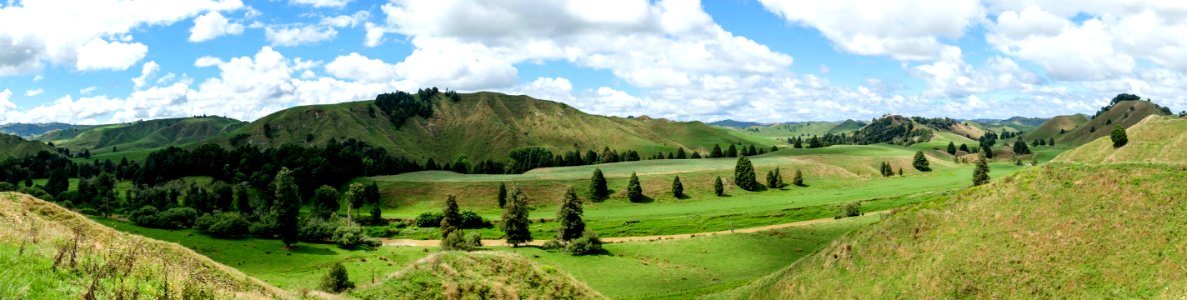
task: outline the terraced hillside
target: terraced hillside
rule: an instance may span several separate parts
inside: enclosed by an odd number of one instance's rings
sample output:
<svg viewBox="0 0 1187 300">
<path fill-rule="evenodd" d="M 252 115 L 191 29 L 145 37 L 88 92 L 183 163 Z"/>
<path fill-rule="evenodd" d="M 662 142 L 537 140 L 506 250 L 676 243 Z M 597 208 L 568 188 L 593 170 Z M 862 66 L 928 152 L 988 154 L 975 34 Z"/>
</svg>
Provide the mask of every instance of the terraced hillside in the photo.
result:
<svg viewBox="0 0 1187 300">
<path fill-rule="evenodd" d="M 41 151 L 56 152 L 53 148 L 42 142 L 32 141 L 26 140 L 18 136 L 6 134 L 0 134 L 0 159 L 3 159 L 11 157 L 21 157 L 35 154 Z"/>
<path fill-rule="evenodd" d="M 622 150 L 635 150 L 645 157 L 660 151 L 671 152 L 680 147 L 706 152 L 715 144 L 743 143 L 769 146 L 776 141 L 752 137 L 725 129 L 712 127 L 699 122 L 680 122 L 644 117 L 629 118 L 607 117 L 588 114 L 562 103 L 488 92 L 460 94 L 460 101 L 453 101 L 443 97 L 434 100 L 432 117 L 412 117 L 398 129 L 372 101 L 294 107 L 266 116 L 224 137 L 210 141 L 228 146 L 247 144 L 277 146 L 288 143 L 322 144 L 331 139 L 356 139 L 387 150 L 391 153 L 417 159 L 433 158 L 439 161 L 452 161 L 463 153 L 472 161 L 488 159 L 505 161 L 509 152 L 517 147 L 538 146 L 549 148 L 555 153 L 576 150 L 600 150 L 606 147 Z"/>
<path fill-rule="evenodd" d="M 95 154 L 104 153 L 143 150 L 173 145 L 179 146 L 204 140 L 230 132 L 246 124 L 241 121 L 222 117 L 211 116 L 185 118 L 161 119 L 121 124 L 104 125 L 87 128 L 75 128 L 53 131 L 38 137 L 39 140 L 53 142 L 59 147 L 71 149 L 77 152 L 88 150 Z"/>
<path fill-rule="evenodd" d="M 120 298 L 143 299 L 180 299 L 184 296 L 214 298 L 288 298 L 292 295 L 246 275 L 230 267 L 217 263 L 182 246 L 118 232 L 56 205 L 26 195 L 13 193 L 0 193 L 0 223 L 5 224 L 0 231 L 0 279 L 0 299 L 116 299 Z"/>
</svg>

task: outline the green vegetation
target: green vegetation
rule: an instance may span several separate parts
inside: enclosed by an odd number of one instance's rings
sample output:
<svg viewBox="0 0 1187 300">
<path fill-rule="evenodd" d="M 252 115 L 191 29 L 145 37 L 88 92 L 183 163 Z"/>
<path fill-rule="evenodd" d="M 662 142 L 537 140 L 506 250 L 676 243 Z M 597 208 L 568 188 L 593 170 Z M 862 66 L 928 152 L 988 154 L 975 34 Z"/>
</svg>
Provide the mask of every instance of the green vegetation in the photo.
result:
<svg viewBox="0 0 1187 300">
<path fill-rule="evenodd" d="M 1120 148 L 1128 143 L 1128 138 L 1125 129 L 1119 125 L 1115 125 L 1110 135 L 1111 140 L 1114 148 Z"/>
<path fill-rule="evenodd" d="M 528 214 L 528 200 L 526 195 L 523 190 L 516 188 L 512 195 L 509 205 L 505 207 L 502 217 L 501 229 L 504 233 L 506 237 L 507 243 L 517 246 L 522 243 L 529 242 L 533 240 L 532 234 L 529 228 L 530 221 Z"/>
<path fill-rule="evenodd" d="M 973 173 L 973 185 L 978 186 L 986 184 L 990 181 L 989 170 L 987 159 L 982 153 L 977 161 L 975 169 Z"/>
<path fill-rule="evenodd" d="M 1118 125 L 1124 128 L 1129 128 L 1137 124 L 1149 116 L 1154 115 L 1165 116 L 1170 114 L 1168 110 L 1154 103 L 1143 100 L 1123 100 L 1115 99 L 1110 105 L 1105 107 L 1088 121 L 1073 129 L 1068 129 L 1062 134 L 1046 135 L 1032 134 L 1023 137 L 1028 140 L 1033 139 L 1054 137 L 1059 144 L 1082 145 L 1110 134 L 1111 130 L 1102 130 L 1113 128 L 1113 125 Z M 1056 122 L 1056 117 L 1049 122 Z"/>
<path fill-rule="evenodd" d="M 1112 139 L 1102 138 L 1068 151 L 1053 160 L 1063 162 L 1102 163 L 1130 162 L 1175 164 L 1184 164 L 1187 160 L 1187 152 L 1182 151 L 1182 146 L 1187 140 L 1187 119 L 1158 116 L 1152 116 L 1125 130 L 1127 143 L 1125 147 L 1115 148 Z"/>
<path fill-rule="evenodd" d="M 600 299 L 604 297 L 569 275 L 550 267 L 541 266 L 521 256 L 508 253 L 472 253 L 444 252 L 426 257 L 413 263 L 401 271 L 393 273 L 378 284 L 364 285 L 349 294 L 362 299 L 443 299 L 462 296 L 479 298 L 572 299 Z"/>
<path fill-rule="evenodd" d="M 57 152 L 51 147 L 41 142 L 26 140 L 18 136 L 6 134 L 0 134 L 0 159 L 31 156 L 43 151 L 51 153 Z"/>
<path fill-rule="evenodd" d="M 118 152 L 149 150 L 170 146 L 180 146 L 198 142 L 219 136 L 235 130 L 248 123 L 232 119 L 214 116 L 150 120 L 128 123 L 64 129 L 50 132 L 37 138 L 38 140 L 52 142 L 58 147 L 70 149 L 76 153 L 86 151 L 93 154 L 108 154 Z"/>
<path fill-rule="evenodd" d="M 734 170 L 734 184 L 740 188 L 747 191 L 755 191 L 759 189 L 759 186 L 753 165 L 747 157 L 743 156 L 738 159 L 737 164 Z"/>
</svg>

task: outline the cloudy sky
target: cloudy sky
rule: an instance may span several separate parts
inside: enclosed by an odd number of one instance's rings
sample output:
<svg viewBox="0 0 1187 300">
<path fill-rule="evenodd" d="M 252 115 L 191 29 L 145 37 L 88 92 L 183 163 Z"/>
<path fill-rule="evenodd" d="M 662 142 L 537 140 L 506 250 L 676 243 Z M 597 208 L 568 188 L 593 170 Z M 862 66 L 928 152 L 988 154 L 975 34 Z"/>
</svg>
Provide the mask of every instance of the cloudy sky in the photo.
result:
<svg viewBox="0 0 1187 300">
<path fill-rule="evenodd" d="M 1179 111 L 1187 108 L 1187 1 L 1001 0 L 916 0 L 912 1 L 818 0 L 574 0 L 486 0 L 480 1 L 422 0 L 363 1 L 359 0 L 0 0 L 0 122 L 45 122 L 102 123 L 208 114 L 251 120 L 290 106 L 370 99 L 379 92 L 434 86 L 464 91 L 498 91 L 564 102 L 588 112 L 612 115 L 642 115 L 704 121 L 726 119 L 781 121 L 864 119 L 888 113 L 965 118 L 999 118 L 1093 112 L 1118 92 L 1136 93 Z"/>
</svg>

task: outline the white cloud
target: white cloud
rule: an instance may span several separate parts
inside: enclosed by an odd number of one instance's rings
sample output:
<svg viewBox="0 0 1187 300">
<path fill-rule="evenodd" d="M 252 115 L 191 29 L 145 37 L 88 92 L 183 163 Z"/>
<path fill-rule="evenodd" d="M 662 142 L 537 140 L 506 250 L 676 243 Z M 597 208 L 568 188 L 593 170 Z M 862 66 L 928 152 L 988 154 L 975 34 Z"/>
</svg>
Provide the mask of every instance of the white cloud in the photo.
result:
<svg viewBox="0 0 1187 300">
<path fill-rule="evenodd" d="M 370 83 L 376 83 L 389 82 L 395 79 L 397 74 L 395 66 L 387 64 L 381 60 L 368 58 L 357 53 L 352 53 L 345 56 L 339 56 L 325 66 L 326 71 L 331 75 L 340 78 Z"/>
<path fill-rule="evenodd" d="M 342 15 L 331 17 L 326 17 L 321 20 L 321 24 L 340 28 L 349 27 L 355 27 L 367 21 L 370 17 L 370 12 L 366 11 L 359 11 L 352 15 Z"/>
<path fill-rule="evenodd" d="M 42 89 L 30 89 L 25 92 L 25 95 L 29 97 L 32 97 L 40 95 L 44 93 L 44 90 Z"/>
<path fill-rule="evenodd" d="M 383 37 L 387 30 L 382 26 L 370 22 L 366 22 L 364 27 L 366 32 L 364 45 L 367 47 L 375 47 L 383 43 Z"/>
<path fill-rule="evenodd" d="M 0 91 L 0 121 L 5 121 L 4 114 L 16 108 L 16 105 L 11 101 L 11 97 L 13 93 L 8 89 L 4 89 L 6 90 Z"/>
<path fill-rule="evenodd" d="M 759 0 L 765 8 L 793 23 L 817 29 L 840 49 L 859 55 L 887 55 L 899 60 L 930 60 L 938 57 L 944 45 L 939 39 L 943 38 L 954 39 L 962 36 L 966 28 L 977 24 L 984 14 L 984 9 L 978 0 L 941 0 L 891 1 L 839 0 L 827 1 L 803 0 Z"/>
<path fill-rule="evenodd" d="M 203 42 L 227 35 L 237 35 L 242 33 L 244 29 L 243 24 L 229 22 L 221 13 L 214 11 L 195 18 L 193 27 L 190 30 L 191 34 L 189 38 L 189 42 Z"/>
<path fill-rule="evenodd" d="M 224 63 L 221 59 L 215 57 L 209 56 L 203 56 L 195 60 L 194 66 L 199 67 L 207 67 L 214 66 Z"/>
<path fill-rule="evenodd" d="M 1007 89 L 1019 89 L 1042 82 L 1040 77 L 1022 68 L 1010 58 L 996 57 L 986 62 L 986 68 L 979 70 L 965 62 L 961 49 L 953 46 L 946 46 L 937 62 L 914 67 L 910 72 L 914 76 L 922 79 L 928 83 L 929 89 L 923 92 L 922 96 L 931 97 L 964 98 L 977 93 L 984 93 Z"/>
<path fill-rule="evenodd" d="M 139 77 L 132 79 L 135 88 L 139 89 L 146 85 L 151 78 L 157 74 L 160 70 L 160 66 L 154 61 L 150 61 L 145 63 L 142 67 L 141 75 Z"/>
<path fill-rule="evenodd" d="M 314 44 L 333 39 L 337 35 L 337 31 L 331 27 L 326 26 L 304 25 L 306 26 L 292 27 L 288 26 L 270 27 L 265 28 L 266 40 L 275 46 L 289 47 L 303 45 Z"/>
<path fill-rule="evenodd" d="M 354 0 L 290 0 L 290 3 L 300 5 L 305 5 L 320 8 L 342 8 Z"/>
<path fill-rule="evenodd" d="M 87 95 L 92 93 L 98 88 L 95 86 L 90 86 L 79 90 L 79 93 L 82 95 Z"/>
<path fill-rule="evenodd" d="M 109 42 L 96 38 L 80 46 L 77 50 L 78 52 L 76 64 L 76 69 L 83 71 L 94 70 L 125 70 L 140 61 L 147 53 L 148 47 L 140 43 Z"/>
</svg>

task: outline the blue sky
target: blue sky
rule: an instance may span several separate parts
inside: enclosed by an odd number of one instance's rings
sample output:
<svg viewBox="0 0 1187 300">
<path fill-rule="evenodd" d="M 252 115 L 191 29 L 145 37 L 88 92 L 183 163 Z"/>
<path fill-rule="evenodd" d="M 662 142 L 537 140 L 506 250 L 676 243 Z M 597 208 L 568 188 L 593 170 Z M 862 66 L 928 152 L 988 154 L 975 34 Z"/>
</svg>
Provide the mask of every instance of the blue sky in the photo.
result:
<svg viewBox="0 0 1187 300">
<path fill-rule="evenodd" d="M 0 50 L 0 122 L 105 123 L 197 115 L 222 115 L 250 121 L 285 107 L 369 99 L 381 92 L 434 86 L 465 91 L 498 91 L 564 102 L 591 113 L 711 121 L 728 118 L 771 122 L 786 121 L 865 119 L 888 114 L 982 118 L 1092 113 L 1119 92 L 1137 93 L 1177 110 L 1187 109 L 1187 18 L 1187 4 L 1170 1 L 1035 1 L 1005 0 L 825 1 L 791 0 L 652 1 L 641 0 L 505 1 L 209 0 L 93 0 L 87 1 L 35 0 L 0 2 Z"/>
</svg>

